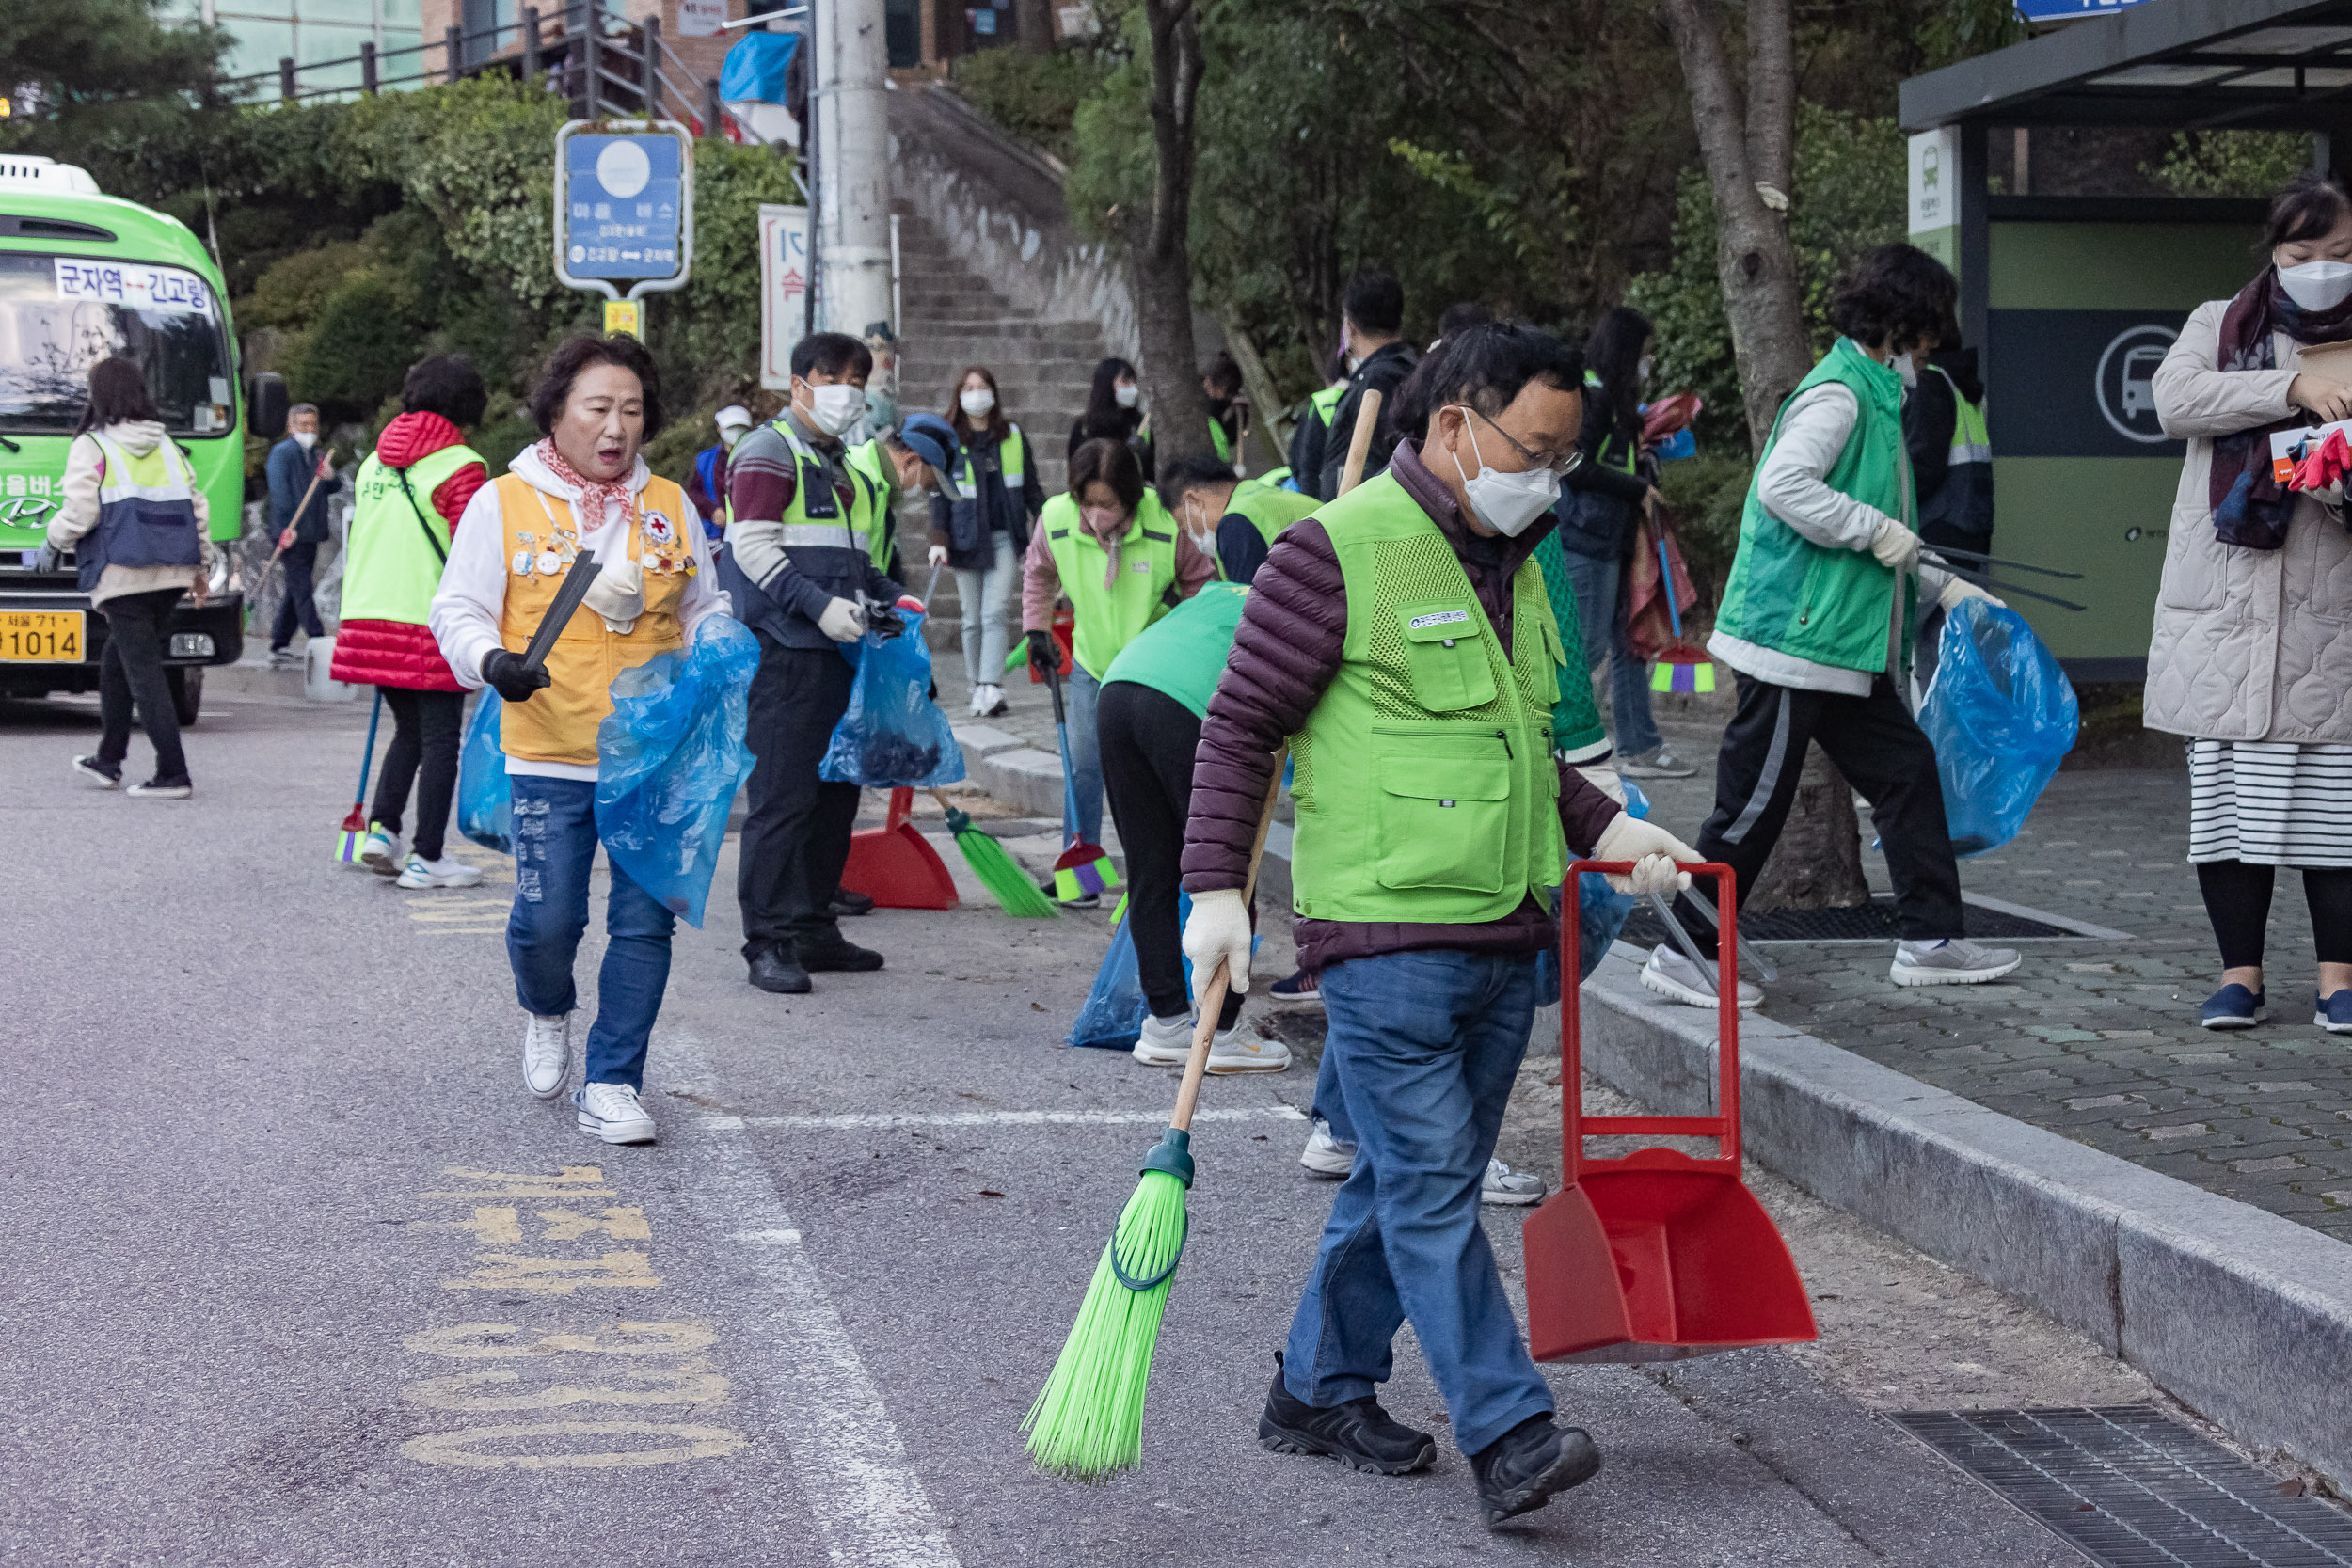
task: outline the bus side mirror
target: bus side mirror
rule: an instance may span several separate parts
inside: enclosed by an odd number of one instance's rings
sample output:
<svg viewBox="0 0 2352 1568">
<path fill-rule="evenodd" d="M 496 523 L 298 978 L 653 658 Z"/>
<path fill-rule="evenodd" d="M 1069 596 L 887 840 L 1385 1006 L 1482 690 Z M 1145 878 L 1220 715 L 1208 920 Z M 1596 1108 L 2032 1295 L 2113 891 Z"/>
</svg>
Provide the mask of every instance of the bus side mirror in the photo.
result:
<svg viewBox="0 0 2352 1568">
<path fill-rule="evenodd" d="M 262 372 L 254 377 L 248 405 L 248 423 L 251 434 L 271 441 L 278 440 L 285 433 L 288 422 L 290 401 L 286 384 L 282 376 L 275 372 Z"/>
</svg>

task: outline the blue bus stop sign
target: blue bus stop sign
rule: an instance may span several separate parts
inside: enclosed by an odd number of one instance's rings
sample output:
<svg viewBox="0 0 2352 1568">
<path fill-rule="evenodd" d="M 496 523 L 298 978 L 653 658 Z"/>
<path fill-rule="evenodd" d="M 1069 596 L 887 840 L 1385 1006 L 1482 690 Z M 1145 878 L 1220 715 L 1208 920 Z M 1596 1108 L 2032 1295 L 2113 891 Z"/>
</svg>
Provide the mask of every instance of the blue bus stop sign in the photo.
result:
<svg viewBox="0 0 2352 1568">
<path fill-rule="evenodd" d="M 2020 18 L 2029 23 L 2055 23 L 2109 14 L 2141 4 L 2144 0 L 2015 0 L 2015 9 Z"/>
<path fill-rule="evenodd" d="M 561 277 L 575 285 L 614 281 L 683 280 L 691 257 L 691 199 L 682 174 L 686 143 L 671 131 L 650 127 L 644 133 L 569 135 L 563 139 L 556 244 Z"/>
</svg>

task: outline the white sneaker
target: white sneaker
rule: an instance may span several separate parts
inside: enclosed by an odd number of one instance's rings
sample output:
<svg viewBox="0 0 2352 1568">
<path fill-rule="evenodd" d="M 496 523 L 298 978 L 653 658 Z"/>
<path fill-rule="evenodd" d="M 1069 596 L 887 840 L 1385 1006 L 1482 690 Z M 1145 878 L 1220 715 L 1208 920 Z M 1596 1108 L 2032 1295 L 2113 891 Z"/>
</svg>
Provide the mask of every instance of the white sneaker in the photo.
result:
<svg viewBox="0 0 2352 1568">
<path fill-rule="evenodd" d="M 568 1069 L 568 1014 L 530 1016 L 523 1051 L 525 1080 L 528 1090 L 538 1099 L 550 1099 L 560 1093 Z"/>
<path fill-rule="evenodd" d="M 2004 976 L 2018 967 L 2022 956 L 2015 950 L 1985 947 L 1960 938 L 1928 942 L 1900 942 L 1888 974 L 1895 984 L 1905 987 L 1983 983 Z"/>
<path fill-rule="evenodd" d="M 572 1093 L 572 1101 L 578 1109 L 577 1126 L 582 1131 L 595 1133 L 610 1144 L 642 1144 L 656 1141 L 656 1127 L 652 1117 L 639 1102 L 638 1090 L 624 1085 L 597 1083 L 585 1085 Z"/>
<path fill-rule="evenodd" d="M 1292 1062 L 1288 1046 L 1279 1040 L 1264 1038 L 1244 1022 L 1238 1020 L 1233 1027 L 1214 1037 L 1205 1070 L 1216 1075 L 1285 1071 Z"/>
<path fill-rule="evenodd" d="M 403 889 L 462 888 L 476 886 L 482 882 L 483 873 L 478 867 L 446 855 L 437 861 L 428 862 L 411 851 L 395 885 Z"/>
<path fill-rule="evenodd" d="M 1147 1013 L 1142 1025 L 1140 1036 L 1132 1053 L 1136 1059 L 1148 1065 L 1182 1067 L 1188 1058 L 1195 1021 L 1189 1017 L 1164 1020 Z"/>
<path fill-rule="evenodd" d="M 1481 1204 L 1502 1206 L 1525 1206 L 1539 1202 L 1546 1194 L 1546 1183 L 1542 1178 L 1533 1173 L 1517 1172 L 1499 1159 L 1490 1159 L 1482 1185 Z"/>
<path fill-rule="evenodd" d="M 992 684 L 984 688 L 987 705 L 982 711 L 982 717 L 997 717 L 1009 713 L 1009 705 L 1000 686 Z"/>
<path fill-rule="evenodd" d="M 394 878 L 402 872 L 402 863 L 398 837 L 378 822 L 371 821 L 358 851 L 358 863 L 377 874 Z"/>
<path fill-rule="evenodd" d="M 987 711 L 986 694 L 989 689 L 985 684 L 976 684 L 971 689 L 968 704 L 968 711 L 972 717 L 982 717 Z"/>
<path fill-rule="evenodd" d="M 1315 1118 L 1310 1137 L 1300 1154 L 1299 1163 L 1310 1171 L 1321 1176 L 1344 1178 L 1352 1171 L 1356 1151 L 1356 1146 L 1336 1140 L 1327 1120 Z"/>
<path fill-rule="evenodd" d="M 1693 964 L 1689 958 L 1675 948 L 1662 944 L 1656 947 L 1638 976 L 1643 987 L 1674 1002 L 1709 1009 L 1719 1006 L 1714 975 Z M 1737 988 L 1737 1005 L 1742 1011 L 1759 1006 L 1764 995 L 1759 988 L 1741 980 Z"/>
</svg>

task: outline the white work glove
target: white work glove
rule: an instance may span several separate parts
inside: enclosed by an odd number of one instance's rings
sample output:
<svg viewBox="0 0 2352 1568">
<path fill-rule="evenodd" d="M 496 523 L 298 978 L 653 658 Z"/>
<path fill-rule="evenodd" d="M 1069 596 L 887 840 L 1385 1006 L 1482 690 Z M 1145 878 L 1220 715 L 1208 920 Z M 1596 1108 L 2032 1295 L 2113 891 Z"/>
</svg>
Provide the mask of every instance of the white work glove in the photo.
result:
<svg viewBox="0 0 2352 1568">
<path fill-rule="evenodd" d="M 1921 543 L 1917 534 L 1898 520 L 1890 517 L 1882 520 L 1869 544 L 1869 553 L 1883 565 L 1899 574 L 1910 572 L 1917 565 Z"/>
<path fill-rule="evenodd" d="M 1607 761 L 1585 765 L 1573 765 L 1585 781 L 1607 796 L 1622 808 L 1626 803 L 1625 788 L 1617 769 Z"/>
<path fill-rule="evenodd" d="M 835 642 L 847 643 L 858 641 L 866 630 L 865 611 L 851 600 L 836 596 L 830 601 L 818 619 L 819 629 Z"/>
<path fill-rule="evenodd" d="M 1615 891 L 1641 895 L 1666 895 L 1690 888 L 1691 877 L 1676 868 L 1674 862 L 1698 863 L 1702 858 L 1697 852 L 1657 825 L 1621 813 L 1605 830 L 1594 847 L 1592 859 L 1606 862 L 1635 862 L 1630 875 L 1609 874 L 1606 879 Z"/>
<path fill-rule="evenodd" d="M 1960 604 L 1969 599 L 1983 599 L 1994 608 L 2008 608 L 2002 600 L 1976 583 L 1955 576 L 1948 578 L 1938 595 L 1938 606 L 1947 614 L 1956 610 Z"/>
<path fill-rule="evenodd" d="M 1182 948 L 1192 964 L 1198 988 L 1206 988 L 1220 958 L 1227 964 L 1232 991 L 1245 994 L 1248 987 L 1252 932 L 1248 910 L 1239 889 L 1223 889 L 1192 895 L 1192 911 L 1183 932 Z"/>
<path fill-rule="evenodd" d="M 934 544 L 930 546 L 928 552 L 928 564 L 934 568 L 944 566 L 948 559 L 948 551 L 946 546 Z"/>
</svg>

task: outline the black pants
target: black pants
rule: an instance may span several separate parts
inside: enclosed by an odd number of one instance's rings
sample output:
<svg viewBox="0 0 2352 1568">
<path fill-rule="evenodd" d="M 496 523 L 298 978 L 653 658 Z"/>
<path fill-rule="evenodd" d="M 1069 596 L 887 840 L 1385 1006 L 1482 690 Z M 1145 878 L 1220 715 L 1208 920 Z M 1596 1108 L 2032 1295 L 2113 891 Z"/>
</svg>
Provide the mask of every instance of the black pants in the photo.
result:
<svg viewBox="0 0 2352 1568">
<path fill-rule="evenodd" d="M 1183 964 L 1179 911 L 1181 870 L 1194 761 L 1202 721 L 1176 700 L 1154 689 L 1120 680 L 1103 687 L 1098 700 L 1097 725 L 1104 781 L 1126 861 L 1128 913 L 1142 990 L 1152 1014 L 1162 1018 L 1182 1017 L 1191 1009 Z M 1242 996 L 1229 993 L 1220 1017 L 1219 1029 L 1232 1027 L 1241 1009 Z"/>
<path fill-rule="evenodd" d="M 1732 865 L 1741 906 L 1777 840 L 1792 806 L 1808 743 L 1818 743 L 1850 784 L 1870 802 L 1896 895 L 1899 934 L 1905 941 L 1924 942 L 1963 936 L 1963 905 L 1932 745 L 1906 710 L 1887 675 L 1875 676 L 1868 696 L 1853 697 L 1777 686 L 1740 674 L 1735 676 L 1739 704 L 1718 756 L 1716 805 L 1695 846 L 1704 859 Z M 1712 929 L 1712 904 L 1694 916 L 1688 893 L 1677 901 L 1693 937 Z"/>
<path fill-rule="evenodd" d="M 299 541 L 286 547 L 281 558 L 285 582 L 284 594 L 275 618 L 271 641 L 272 651 L 288 649 L 298 624 L 307 636 L 315 639 L 324 635 L 323 626 L 316 607 L 313 578 L 319 544 Z"/>
<path fill-rule="evenodd" d="M 2278 867 L 2266 864 L 2230 861 L 2197 864 L 2201 892 L 2217 937 L 2224 968 L 2260 967 L 2264 961 L 2265 931 Z M 2352 869 L 2313 868 L 2303 870 L 2304 888 L 2314 934 L 2317 961 L 2324 963 L 2352 963 Z"/>
<path fill-rule="evenodd" d="M 394 720 L 395 732 L 384 758 L 372 811 L 373 819 L 397 834 L 413 782 L 421 772 L 411 850 L 430 862 L 441 859 L 458 770 L 465 693 L 383 687 L 380 692 Z"/>
<path fill-rule="evenodd" d="M 817 772 L 835 726 L 847 708 L 855 672 L 836 648 L 789 648 L 760 633 L 761 659 L 749 692 L 746 742 L 757 759 L 747 784 L 748 814 L 739 844 L 739 890 L 747 960 L 766 949 L 810 942 L 822 945 L 841 939 L 830 906 L 847 860 L 861 792 L 856 784 L 820 782 Z"/>
<path fill-rule="evenodd" d="M 156 755 L 155 782 L 168 784 L 189 782 L 178 721 L 163 662 L 169 619 L 183 590 L 168 589 L 112 597 L 97 607 L 108 621 L 108 637 L 102 657 L 100 688 L 102 736 L 97 758 L 109 768 L 119 768 L 127 755 L 135 701 L 137 715 Z"/>
</svg>

